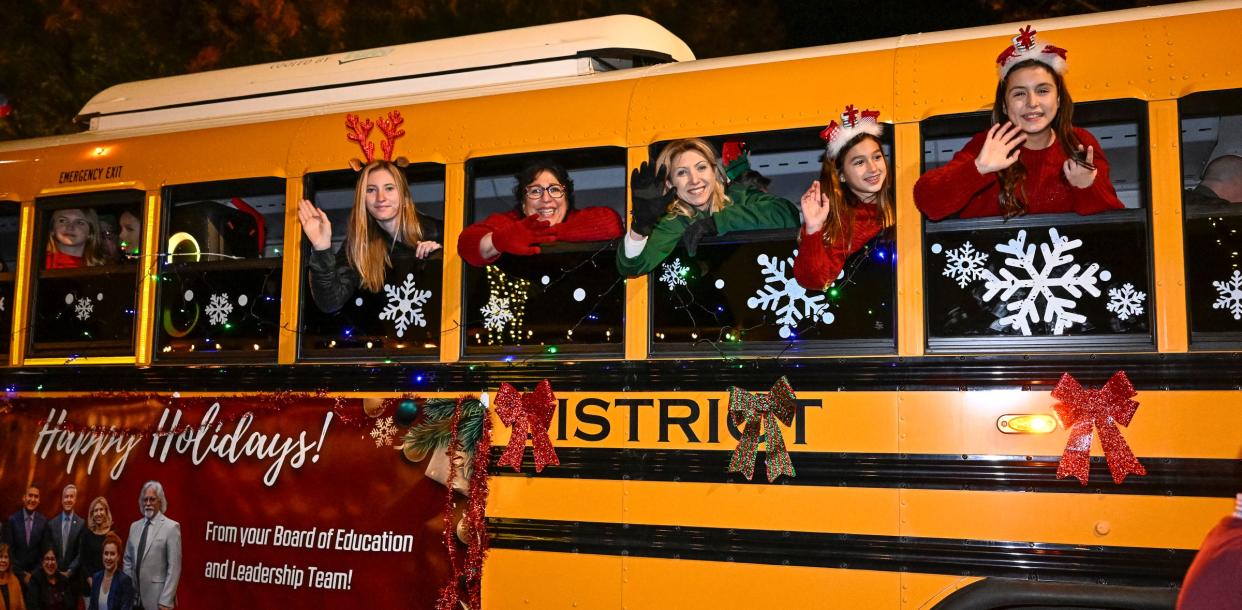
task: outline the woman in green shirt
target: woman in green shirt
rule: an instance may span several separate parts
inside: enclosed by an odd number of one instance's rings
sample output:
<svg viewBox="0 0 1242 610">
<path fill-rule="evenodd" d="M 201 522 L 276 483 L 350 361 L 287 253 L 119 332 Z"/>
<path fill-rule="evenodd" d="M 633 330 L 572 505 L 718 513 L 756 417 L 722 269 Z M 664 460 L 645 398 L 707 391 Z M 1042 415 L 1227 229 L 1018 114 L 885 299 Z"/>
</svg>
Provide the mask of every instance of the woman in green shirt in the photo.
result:
<svg viewBox="0 0 1242 610">
<path fill-rule="evenodd" d="M 721 235 L 736 231 L 799 227 L 798 211 L 791 202 L 737 182 L 726 187 L 716 153 L 705 140 L 694 138 L 674 141 L 665 146 L 657 158 L 654 168 L 645 163 L 631 174 L 632 207 L 630 228 L 618 252 L 617 267 L 623 275 L 634 276 L 648 273 L 668 257 L 681 240 L 685 240 L 688 254 L 694 256 L 699 239 L 706 236 Z"/>
</svg>

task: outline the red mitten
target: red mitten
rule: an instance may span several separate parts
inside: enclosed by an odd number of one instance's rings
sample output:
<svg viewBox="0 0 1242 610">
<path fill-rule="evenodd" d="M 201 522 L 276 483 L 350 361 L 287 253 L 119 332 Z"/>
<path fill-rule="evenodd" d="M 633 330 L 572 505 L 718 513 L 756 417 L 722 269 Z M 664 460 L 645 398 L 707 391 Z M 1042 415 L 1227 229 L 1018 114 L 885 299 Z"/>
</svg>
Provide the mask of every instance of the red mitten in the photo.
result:
<svg viewBox="0 0 1242 610">
<path fill-rule="evenodd" d="M 492 232 L 492 244 L 499 252 L 517 255 L 531 255 L 540 253 L 539 245 L 555 241 L 556 237 L 549 223 L 535 216 L 527 216 L 520 221 Z"/>
</svg>

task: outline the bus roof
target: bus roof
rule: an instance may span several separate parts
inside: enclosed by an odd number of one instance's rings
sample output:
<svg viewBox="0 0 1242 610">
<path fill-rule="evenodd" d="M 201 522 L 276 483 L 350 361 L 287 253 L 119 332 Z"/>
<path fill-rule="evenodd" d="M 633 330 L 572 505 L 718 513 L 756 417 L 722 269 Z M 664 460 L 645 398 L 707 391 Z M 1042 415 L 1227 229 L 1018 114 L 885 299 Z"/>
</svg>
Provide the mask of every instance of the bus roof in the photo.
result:
<svg viewBox="0 0 1242 610">
<path fill-rule="evenodd" d="M 620 15 L 472 35 L 125 83 L 110 87 L 94 96 L 80 111 L 78 121 L 88 121 L 93 132 L 298 109 L 312 110 L 327 104 L 351 103 L 507 83 L 528 82 L 580 75 L 635 65 L 695 59 L 688 45 L 658 24 L 641 16 Z"/>
</svg>

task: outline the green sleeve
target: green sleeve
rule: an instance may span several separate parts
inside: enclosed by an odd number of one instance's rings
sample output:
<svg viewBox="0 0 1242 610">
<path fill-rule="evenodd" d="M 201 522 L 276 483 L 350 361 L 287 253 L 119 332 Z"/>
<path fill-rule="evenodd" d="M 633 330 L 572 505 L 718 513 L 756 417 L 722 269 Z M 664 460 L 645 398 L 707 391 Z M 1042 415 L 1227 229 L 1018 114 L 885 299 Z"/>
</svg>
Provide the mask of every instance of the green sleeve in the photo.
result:
<svg viewBox="0 0 1242 610">
<path fill-rule="evenodd" d="M 723 235 L 736 231 L 789 228 L 797 228 L 800 224 L 799 215 L 794 205 L 786 199 L 745 186 L 738 185 L 728 189 L 728 194 L 732 202 L 722 210 L 714 215 L 718 234 Z"/>
<path fill-rule="evenodd" d="M 624 244 L 618 246 L 617 257 L 617 269 L 623 276 L 636 276 L 646 274 L 655 268 L 668 257 L 677 246 L 689 222 L 689 218 L 682 216 L 666 216 L 657 223 L 647 241 L 644 250 L 633 258 L 625 257 Z"/>
</svg>

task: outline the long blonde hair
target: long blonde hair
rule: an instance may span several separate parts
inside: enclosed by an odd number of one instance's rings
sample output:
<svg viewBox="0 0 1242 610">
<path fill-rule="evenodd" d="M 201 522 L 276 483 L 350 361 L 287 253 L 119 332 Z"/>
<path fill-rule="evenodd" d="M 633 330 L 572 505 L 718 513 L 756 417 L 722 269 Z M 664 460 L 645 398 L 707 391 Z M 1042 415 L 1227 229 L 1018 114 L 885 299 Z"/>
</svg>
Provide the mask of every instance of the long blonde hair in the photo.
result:
<svg viewBox="0 0 1242 610">
<path fill-rule="evenodd" d="M 839 240 L 844 241 L 847 245 L 847 251 L 852 245 L 852 236 L 854 214 L 859 206 L 865 205 L 851 189 L 844 185 L 841 176 L 847 155 L 853 148 L 865 140 L 870 139 L 883 149 L 881 141 L 872 134 L 860 133 L 842 146 L 836 158 L 830 158 L 825 155 L 821 169 L 820 180 L 822 191 L 829 201 L 829 212 L 825 225 L 823 238 L 826 244 Z M 894 176 L 885 156 L 886 171 L 883 184 L 874 202 L 877 207 L 885 229 L 895 226 Z"/>
<path fill-rule="evenodd" d="M 384 283 L 386 269 L 391 266 L 391 258 L 380 225 L 369 213 L 366 206 L 366 189 L 370 174 L 381 169 L 390 173 L 398 192 L 399 202 L 396 230 L 392 240 L 413 247 L 420 241 L 423 235 L 414 203 L 409 193 L 408 183 L 404 174 L 398 166 L 388 161 L 378 159 L 369 163 L 360 170 L 356 189 L 354 205 L 349 218 L 347 233 L 348 247 L 346 254 L 348 262 L 360 274 L 362 287 L 371 292 L 379 292 Z"/>
<path fill-rule="evenodd" d="M 86 515 L 88 528 L 93 532 L 97 534 L 103 534 L 113 529 L 113 520 L 109 504 L 105 497 L 99 496 L 92 500 L 90 504 Z M 99 531 L 92 527 L 91 517 L 94 509 L 97 504 L 101 504 L 105 512 L 104 520 L 100 525 Z"/>
<path fill-rule="evenodd" d="M 708 208 L 710 214 L 717 213 L 732 202 L 726 194 L 723 173 L 720 169 L 718 156 L 710 144 L 699 138 L 692 138 L 673 141 L 666 145 L 657 157 L 656 168 L 665 170 L 667 179 L 671 184 L 672 164 L 681 154 L 692 151 L 701 154 L 712 168 L 715 176 Z M 678 215 L 692 217 L 698 212 L 694 207 L 678 198 L 670 204 L 667 212 L 671 215 Z M 666 193 L 673 187 L 666 183 L 665 188 Z"/>
<path fill-rule="evenodd" d="M 55 231 L 55 220 L 58 213 L 72 209 L 76 209 L 82 213 L 88 225 L 88 232 L 82 256 L 84 266 L 99 266 L 107 263 L 103 248 L 102 233 L 98 216 L 94 209 L 88 208 L 62 208 L 53 211 L 49 217 L 49 225 L 47 247 L 47 253 L 56 253 L 60 251 L 56 242 Z"/>
</svg>

